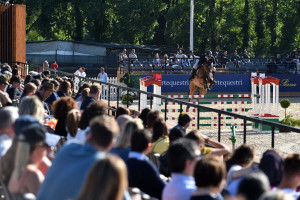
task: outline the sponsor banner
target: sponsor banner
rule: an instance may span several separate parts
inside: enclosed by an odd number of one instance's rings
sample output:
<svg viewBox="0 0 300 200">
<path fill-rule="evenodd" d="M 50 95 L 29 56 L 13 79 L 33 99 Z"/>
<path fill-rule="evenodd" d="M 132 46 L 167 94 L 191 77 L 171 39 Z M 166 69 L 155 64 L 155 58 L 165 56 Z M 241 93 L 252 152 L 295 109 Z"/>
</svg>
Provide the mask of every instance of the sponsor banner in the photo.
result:
<svg viewBox="0 0 300 200">
<path fill-rule="evenodd" d="M 244 74 L 239 74 L 235 75 L 229 74 L 216 74 L 216 77 L 215 77 L 217 84 L 213 86 L 212 90 L 209 90 L 209 92 L 250 92 L 250 86 L 251 84 L 250 79 L 250 75 Z M 190 75 L 182 74 L 168 74 L 164 75 L 163 73 L 162 78 L 162 93 L 188 93 L 189 89 L 189 80 Z M 148 92 L 152 92 L 153 91 L 153 87 L 149 86 L 148 88 Z M 142 75 L 141 78 L 145 77 L 150 75 Z"/>
<path fill-rule="evenodd" d="M 251 92 L 251 83 L 249 74 L 216 74 L 215 78 L 217 83 L 217 84 L 213 86 L 212 90 L 208 90 L 208 92 L 221 93 L 244 93 Z M 189 89 L 189 80 L 190 75 L 184 74 L 162 74 L 162 93 L 188 93 Z M 280 92 L 300 92 L 300 74 L 266 74 L 266 76 L 271 76 L 280 79 Z M 143 78 L 152 75 L 136 75 L 135 79 L 135 83 L 138 83 L 138 78 Z M 153 86 L 148 86 L 148 92 L 153 92 Z M 137 84 L 135 84 L 135 88 L 139 89 Z"/>
</svg>

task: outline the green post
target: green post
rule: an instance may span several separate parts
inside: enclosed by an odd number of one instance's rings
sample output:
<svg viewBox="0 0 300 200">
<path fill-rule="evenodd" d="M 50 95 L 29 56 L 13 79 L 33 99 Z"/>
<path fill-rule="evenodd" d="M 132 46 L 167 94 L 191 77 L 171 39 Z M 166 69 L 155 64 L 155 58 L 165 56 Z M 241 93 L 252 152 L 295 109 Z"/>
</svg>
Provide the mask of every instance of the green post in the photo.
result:
<svg viewBox="0 0 300 200">
<path fill-rule="evenodd" d="M 235 138 L 236 125 L 232 124 L 231 127 L 232 133 L 232 137 L 231 135 L 230 140 L 232 141 L 232 145 L 233 151 L 235 149 L 236 137 Z"/>
</svg>

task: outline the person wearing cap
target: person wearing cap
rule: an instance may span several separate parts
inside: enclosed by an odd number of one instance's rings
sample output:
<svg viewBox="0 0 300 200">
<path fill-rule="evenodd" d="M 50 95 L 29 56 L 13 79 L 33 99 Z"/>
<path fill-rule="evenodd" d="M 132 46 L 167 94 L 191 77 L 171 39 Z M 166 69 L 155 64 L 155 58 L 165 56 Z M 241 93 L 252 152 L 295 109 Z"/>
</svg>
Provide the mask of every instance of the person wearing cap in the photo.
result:
<svg viewBox="0 0 300 200">
<path fill-rule="evenodd" d="M 40 125 L 40 123 L 37 118 L 34 117 L 30 115 L 23 115 L 16 119 L 14 125 L 14 137 L 12 143 L 12 144 L 5 154 L 1 159 L 0 166 L 0 174 L 2 179 L 7 186 L 11 176 L 11 175 L 14 169 L 15 159 L 17 146 L 18 142 L 17 140 L 18 136 L 22 133 L 23 130 L 32 125 Z M 46 157 L 44 157 L 42 162 L 39 166 L 40 171 L 45 175 L 48 169 L 51 165 L 51 161 Z"/>
<path fill-rule="evenodd" d="M 50 113 L 50 108 L 49 110 L 48 106 L 45 102 L 46 99 L 51 95 L 54 90 L 55 92 L 55 88 L 54 84 L 48 81 L 45 81 L 40 89 L 41 90 L 38 90 L 35 94 L 44 105 L 45 110 L 49 115 Z"/>
<path fill-rule="evenodd" d="M 8 106 L 0 110 L 0 159 L 5 154 L 10 147 L 12 143 L 12 139 L 14 136 L 14 126 L 15 120 L 19 117 L 18 110 L 16 107 Z"/>
<path fill-rule="evenodd" d="M 102 66 L 100 69 L 100 73 L 98 75 L 98 79 L 103 82 L 108 82 L 108 78 L 107 74 Z"/>
<path fill-rule="evenodd" d="M 8 93 L 11 100 L 12 100 L 16 99 L 20 97 L 22 88 L 21 87 L 21 82 L 19 76 L 15 76 L 15 75 L 11 77 L 10 81 L 11 85 L 7 91 L 7 93 Z"/>
<path fill-rule="evenodd" d="M 0 77 L 0 107 L 5 106 L 13 105 L 12 104 L 11 98 L 10 100 L 8 93 L 7 95 L 6 91 L 7 87 L 9 84 L 8 77 L 5 75 L 1 74 Z"/>
<path fill-rule="evenodd" d="M 44 176 L 42 172 L 39 168 L 40 164 L 42 163 L 43 159 L 47 154 L 46 132 L 41 124 L 34 124 L 22 130 L 21 134 L 17 136 L 17 143 L 16 156 L 13 173 L 10 178 L 8 186 L 9 191 L 13 194 L 20 194 L 31 193 L 36 195 L 38 191 L 40 186 L 44 180 Z"/>
</svg>

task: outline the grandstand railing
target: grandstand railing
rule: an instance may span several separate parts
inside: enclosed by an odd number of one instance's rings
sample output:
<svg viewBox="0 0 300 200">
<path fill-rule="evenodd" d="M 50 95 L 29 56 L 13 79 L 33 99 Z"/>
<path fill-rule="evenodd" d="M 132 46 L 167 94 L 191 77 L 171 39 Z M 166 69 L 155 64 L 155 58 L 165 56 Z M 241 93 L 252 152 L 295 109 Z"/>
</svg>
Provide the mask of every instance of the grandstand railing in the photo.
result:
<svg viewBox="0 0 300 200">
<path fill-rule="evenodd" d="M 216 113 L 218 114 L 218 141 L 221 141 L 221 128 L 222 120 L 221 116 L 224 115 L 234 117 L 238 119 L 243 119 L 243 142 L 246 143 L 247 141 L 247 122 L 260 123 L 258 124 L 266 125 L 271 127 L 271 147 L 274 148 L 275 146 L 275 129 L 279 128 L 288 131 L 292 131 L 300 134 L 300 129 L 282 124 L 263 120 L 230 112 L 217 109 L 200 105 L 196 105 L 177 99 L 170 98 L 163 96 L 128 87 L 110 83 L 102 82 L 98 80 L 88 78 L 84 78 L 73 74 L 57 70 L 57 71 L 50 69 L 49 70 L 56 74 L 73 78 L 78 77 L 79 79 L 93 83 L 97 83 L 101 85 L 106 85 L 110 92 L 112 87 L 116 88 L 117 92 L 117 98 L 116 102 L 118 108 L 120 104 L 120 96 L 121 90 L 126 91 L 126 93 L 129 97 L 129 92 L 136 92 L 138 95 L 138 111 L 141 111 L 141 94 L 146 94 L 149 99 L 150 97 L 150 109 L 152 109 L 153 103 L 152 99 L 155 97 L 160 98 L 164 103 L 164 109 L 167 110 L 168 108 L 168 102 L 174 102 L 180 105 L 180 110 L 183 110 L 183 106 L 188 106 L 193 108 L 197 110 L 197 129 L 200 129 L 200 111 L 203 110 Z M 110 94 L 108 94 L 108 105 L 109 109 L 114 109 L 110 107 L 111 101 Z M 127 107 L 129 107 L 129 102 L 127 97 Z M 167 114 L 165 111 L 165 119 L 167 119 Z"/>
</svg>

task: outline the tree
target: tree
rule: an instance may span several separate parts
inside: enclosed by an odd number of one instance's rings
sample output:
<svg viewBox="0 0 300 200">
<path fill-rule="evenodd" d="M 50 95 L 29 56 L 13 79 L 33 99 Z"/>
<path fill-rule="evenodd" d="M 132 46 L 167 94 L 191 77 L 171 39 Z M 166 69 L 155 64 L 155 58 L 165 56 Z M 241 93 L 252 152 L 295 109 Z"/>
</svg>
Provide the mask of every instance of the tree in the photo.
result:
<svg viewBox="0 0 300 200">
<path fill-rule="evenodd" d="M 249 1 L 247 0 L 245 0 L 244 10 L 243 19 L 242 18 L 243 22 L 242 32 L 243 34 L 243 44 L 242 48 L 245 49 L 248 47 L 250 38 L 249 33 L 249 27 L 250 23 L 249 16 Z"/>
</svg>

